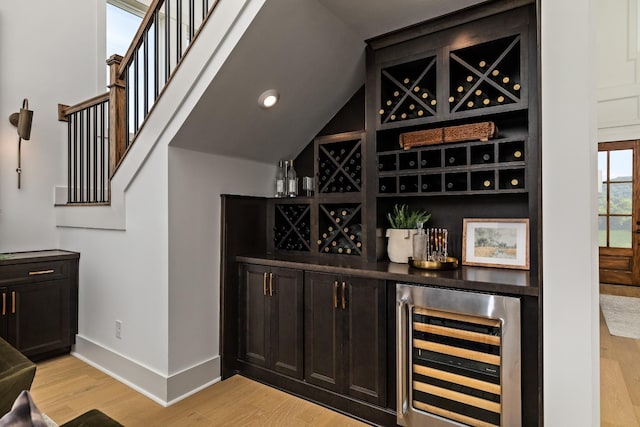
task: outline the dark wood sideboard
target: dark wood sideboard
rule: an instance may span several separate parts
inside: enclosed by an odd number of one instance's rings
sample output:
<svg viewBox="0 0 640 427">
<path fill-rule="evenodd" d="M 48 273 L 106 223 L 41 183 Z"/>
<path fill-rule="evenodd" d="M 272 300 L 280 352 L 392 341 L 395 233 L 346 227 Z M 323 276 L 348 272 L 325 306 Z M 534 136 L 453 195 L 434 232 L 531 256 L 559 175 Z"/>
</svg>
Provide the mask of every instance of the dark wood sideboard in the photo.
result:
<svg viewBox="0 0 640 427">
<path fill-rule="evenodd" d="M 78 279 L 79 253 L 60 250 L 42 250 L 44 251 L 21 252 L 0 254 L 0 336 L 32 360 L 38 360 L 69 352 L 74 343 L 78 328 Z"/>
</svg>

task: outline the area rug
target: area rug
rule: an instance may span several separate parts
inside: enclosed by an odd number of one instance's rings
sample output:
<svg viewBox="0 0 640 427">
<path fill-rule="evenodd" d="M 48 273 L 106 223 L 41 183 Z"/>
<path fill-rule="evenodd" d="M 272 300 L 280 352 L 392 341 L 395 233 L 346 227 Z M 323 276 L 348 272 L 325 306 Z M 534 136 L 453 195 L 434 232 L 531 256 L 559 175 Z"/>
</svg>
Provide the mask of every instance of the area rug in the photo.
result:
<svg viewBox="0 0 640 427">
<path fill-rule="evenodd" d="M 612 335 L 637 339 L 640 339 L 640 298 L 609 295 L 600 295 L 600 306 L 602 310 L 607 327 Z"/>
</svg>

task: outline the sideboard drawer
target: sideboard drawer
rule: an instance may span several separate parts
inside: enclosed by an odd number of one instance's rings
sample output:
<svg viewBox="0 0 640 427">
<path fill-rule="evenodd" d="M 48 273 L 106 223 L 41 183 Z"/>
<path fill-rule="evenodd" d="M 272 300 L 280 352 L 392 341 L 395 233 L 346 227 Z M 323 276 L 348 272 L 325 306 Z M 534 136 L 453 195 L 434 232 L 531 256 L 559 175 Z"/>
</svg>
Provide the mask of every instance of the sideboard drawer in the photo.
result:
<svg viewBox="0 0 640 427">
<path fill-rule="evenodd" d="M 44 262 L 36 262 L 17 264 L 4 265 L 0 266 L 0 283 L 7 281 L 13 281 L 27 279 L 31 281 L 38 280 L 50 280 L 68 277 L 69 273 L 69 263 L 66 261 L 48 261 Z"/>
</svg>

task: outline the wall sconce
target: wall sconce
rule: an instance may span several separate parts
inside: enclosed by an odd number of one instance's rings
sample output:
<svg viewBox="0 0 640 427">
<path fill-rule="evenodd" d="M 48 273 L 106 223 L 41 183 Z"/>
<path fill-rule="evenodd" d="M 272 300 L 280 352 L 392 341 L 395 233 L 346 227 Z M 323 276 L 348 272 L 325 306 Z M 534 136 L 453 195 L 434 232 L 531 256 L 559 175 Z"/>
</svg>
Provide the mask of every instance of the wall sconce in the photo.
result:
<svg viewBox="0 0 640 427">
<path fill-rule="evenodd" d="M 29 140 L 32 125 L 33 111 L 28 109 L 28 99 L 24 98 L 22 107 L 18 113 L 14 113 L 10 115 L 9 120 L 12 125 L 17 127 L 17 132 L 19 137 L 18 144 L 18 166 L 16 170 L 18 177 L 18 189 L 22 188 L 21 187 L 21 143 L 22 139 Z"/>
</svg>

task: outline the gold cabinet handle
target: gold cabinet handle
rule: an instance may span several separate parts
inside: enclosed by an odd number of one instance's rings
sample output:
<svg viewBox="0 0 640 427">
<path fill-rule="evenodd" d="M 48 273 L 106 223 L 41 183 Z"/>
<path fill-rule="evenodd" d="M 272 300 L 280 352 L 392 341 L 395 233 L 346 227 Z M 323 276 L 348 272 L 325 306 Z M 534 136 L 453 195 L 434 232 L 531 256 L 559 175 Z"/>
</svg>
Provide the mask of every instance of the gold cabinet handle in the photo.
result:
<svg viewBox="0 0 640 427">
<path fill-rule="evenodd" d="M 6 314 L 6 293 L 2 293 L 2 316 L 5 316 Z"/>
<path fill-rule="evenodd" d="M 269 292 L 270 296 L 273 296 L 273 272 L 269 273 Z"/>
<path fill-rule="evenodd" d="M 338 309 L 338 281 L 334 281 L 334 287 L 333 300 L 333 304 L 334 308 Z"/>
<path fill-rule="evenodd" d="M 14 314 L 15 314 L 16 310 L 16 292 L 14 291 L 12 291 L 12 308 L 11 313 Z"/>
<path fill-rule="evenodd" d="M 343 280 L 342 285 L 342 293 L 341 297 L 342 301 L 342 309 L 345 310 L 346 308 L 346 301 L 345 294 L 346 288 L 346 284 Z"/>
<path fill-rule="evenodd" d="M 266 272 L 264 272 L 263 277 L 263 295 L 266 296 L 267 292 L 267 277 L 268 273 Z"/>
<path fill-rule="evenodd" d="M 50 270 L 31 271 L 27 274 L 29 274 L 29 276 L 38 275 L 51 274 L 55 272 L 55 270 L 53 269 L 48 269 Z"/>
</svg>

